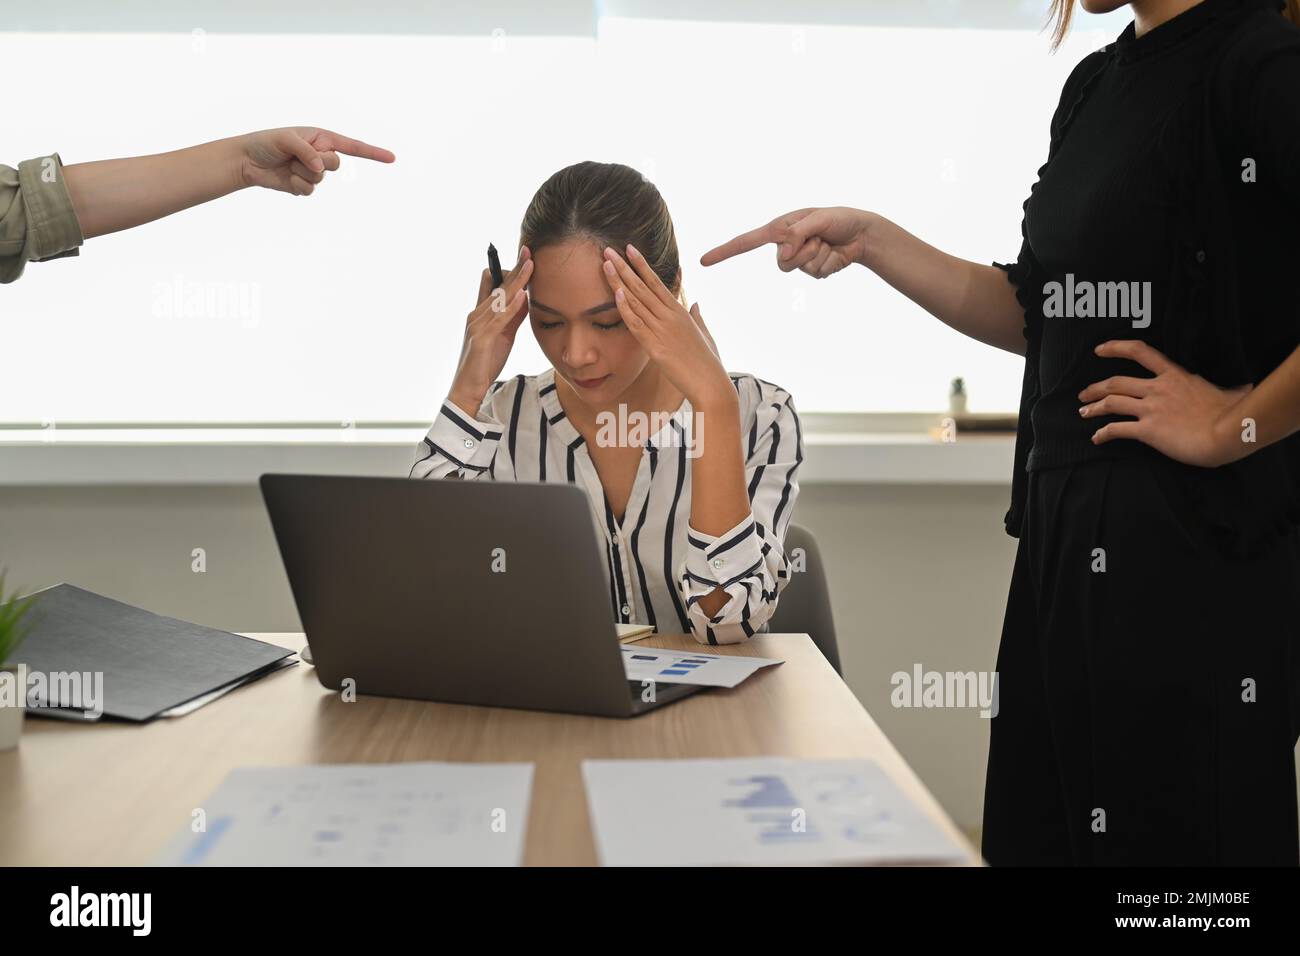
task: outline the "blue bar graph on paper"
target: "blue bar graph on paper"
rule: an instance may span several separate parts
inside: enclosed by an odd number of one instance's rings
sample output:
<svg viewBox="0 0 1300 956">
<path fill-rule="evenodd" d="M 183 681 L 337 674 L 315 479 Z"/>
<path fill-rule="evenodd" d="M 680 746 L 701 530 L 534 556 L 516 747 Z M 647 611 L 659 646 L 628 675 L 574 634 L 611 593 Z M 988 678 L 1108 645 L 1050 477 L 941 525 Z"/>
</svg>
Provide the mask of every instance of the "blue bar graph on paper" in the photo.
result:
<svg viewBox="0 0 1300 956">
<path fill-rule="evenodd" d="M 793 816 L 771 813 L 748 814 L 746 820 L 761 825 L 766 824 L 758 833 L 759 842 L 764 844 L 815 843 L 821 841 L 821 834 L 805 822 L 805 829 L 795 829 Z"/>
<path fill-rule="evenodd" d="M 748 795 L 740 799 L 724 801 L 724 806 L 751 807 L 793 807 L 797 806 L 796 799 L 783 777 L 774 775 L 763 775 L 732 781 L 739 785 L 748 785 L 754 788 Z"/>
<path fill-rule="evenodd" d="M 213 820 L 211 824 L 185 853 L 181 861 L 181 865 L 193 865 L 202 861 L 208 854 L 233 823 L 233 818 L 229 816 L 222 816 Z"/>
</svg>

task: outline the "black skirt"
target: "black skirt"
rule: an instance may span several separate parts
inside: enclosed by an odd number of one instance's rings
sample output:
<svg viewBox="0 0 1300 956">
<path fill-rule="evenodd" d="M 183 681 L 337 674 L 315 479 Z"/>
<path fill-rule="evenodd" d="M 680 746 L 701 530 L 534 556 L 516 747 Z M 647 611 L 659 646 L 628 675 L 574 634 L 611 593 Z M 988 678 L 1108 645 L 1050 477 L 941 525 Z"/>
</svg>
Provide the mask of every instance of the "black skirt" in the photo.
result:
<svg viewBox="0 0 1300 956">
<path fill-rule="evenodd" d="M 1080 466 L 1032 471 L 997 663 L 998 713 L 992 720 L 984 811 L 983 854 L 991 865 L 1296 865 L 1300 860 L 1294 749 L 1300 732 L 1300 535 L 1286 537 L 1265 553 L 1238 562 L 1227 559 L 1177 522 L 1150 460 L 1103 460 Z"/>
</svg>

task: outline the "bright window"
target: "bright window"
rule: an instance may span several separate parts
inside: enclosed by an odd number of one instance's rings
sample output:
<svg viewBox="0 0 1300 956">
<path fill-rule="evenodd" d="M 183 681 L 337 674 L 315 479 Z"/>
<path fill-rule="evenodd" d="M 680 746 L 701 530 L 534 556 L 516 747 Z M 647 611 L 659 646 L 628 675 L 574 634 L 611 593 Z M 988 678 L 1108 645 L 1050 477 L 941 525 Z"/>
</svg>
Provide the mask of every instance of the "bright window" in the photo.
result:
<svg viewBox="0 0 1300 956">
<path fill-rule="evenodd" d="M 506 4 L 499 31 L 373 33 L 336 24 L 332 32 L 185 31 L 171 18 L 154 30 L 0 32 L 0 59 L 25 92 L 7 101 L 4 163 L 58 150 L 66 163 L 170 149 L 249 130 L 298 122 L 322 124 L 394 149 L 393 168 L 350 162 L 310 199 L 252 190 L 147 227 L 89 242 L 78 259 L 31 265 L 23 279 L 0 290 L 6 361 L 0 380 L 0 422 L 427 421 L 448 389 L 488 241 L 512 251 L 525 204 L 550 172 L 587 158 L 633 164 L 660 186 L 676 221 L 688 296 L 698 301 L 730 369 L 756 373 L 791 389 L 803 411 L 939 410 L 952 377 L 965 376 L 974 411 L 1016 408 L 1022 360 L 962 339 L 860 268 L 822 282 L 776 271 L 771 248 L 705 271 L 697 265 L 702 251 L 789 208 L 838 203 L 874 209 L 949 252 L 981 261 L 1013 259 L 1019 247 L 1021 205 L 1047 150 L 1047 124 L 1066 73 L 1086 51 L 1118 34 L 1124 18 L 1085 19 L 1064 49 L 1050 57 L 1039 4 L 916 2 L 906 25 L 856 22 L 848 24 L 677 19 L 677 3 L 606 4 L 581 30 L 514 32 Z M 545 362 L 525 325 L 505 374 L 541 371 Z M 970 28 L 977 9 L 1000 11 L 999 28 Z"/>
</svg>

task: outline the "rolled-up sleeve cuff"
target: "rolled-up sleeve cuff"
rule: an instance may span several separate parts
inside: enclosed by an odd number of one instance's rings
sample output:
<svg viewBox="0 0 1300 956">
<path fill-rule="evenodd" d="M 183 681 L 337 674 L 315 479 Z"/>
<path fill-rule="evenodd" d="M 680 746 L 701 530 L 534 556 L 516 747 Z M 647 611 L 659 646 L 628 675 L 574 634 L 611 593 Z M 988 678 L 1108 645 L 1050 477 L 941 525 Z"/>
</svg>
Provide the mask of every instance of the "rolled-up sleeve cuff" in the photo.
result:
<svg viewBox="0 0 1300 956">
<path fill-rule="evenodd" d="M 425 438 L 425 442 L 433 451 L 462 468 L 480 472 L 487 471 L 495 455 L 499 441 L 502 436 L 502 424 L 491 419 L 483 420 L 477 419 L 449 400 L 444 400 L 438 416 Z"/>
<path fill-rule="evenodd" d="M 56 153 L 49 156 L 20 162 L 18 169 L 21 198 L 27 213 L 29 260 L 37 262 L 60 257 L 78 255 L 78 248 L 85 240 L 68 191 L 60 156 Z"/>
<path fill-rule="evenodd" d="M 705 534 L 687 525 L 686 569 L 691 583 L 707 586 L 710 590 L 714 587 L 726 587 L 753 574 L 763 559 L 762 544 L 752 513 L 733 528 L 716 536 Z"/>
</svg>

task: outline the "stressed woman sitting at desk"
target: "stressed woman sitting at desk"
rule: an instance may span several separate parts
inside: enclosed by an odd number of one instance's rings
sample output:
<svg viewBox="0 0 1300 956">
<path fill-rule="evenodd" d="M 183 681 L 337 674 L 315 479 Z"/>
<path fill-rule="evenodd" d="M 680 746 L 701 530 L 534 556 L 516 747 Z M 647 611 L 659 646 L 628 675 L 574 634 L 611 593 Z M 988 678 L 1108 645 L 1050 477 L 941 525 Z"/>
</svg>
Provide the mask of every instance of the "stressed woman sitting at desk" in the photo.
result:
<svg viewBox="0 0 1300 956">
<path fill-rule="evenodd" d="M 783 545 L 799 489 L 796 473 L 803 456 L 799 421 L 789 392 L 751 374 L 727 372 L 697 307 L 685 308 L 673 221 L 658 190 L 631 167 L 586 161 L 554 173 L 535 194 L 522 220 L 519 262 L 495 290 L 488 270 L 483 272 L 476 308 L 469 314 L 456 379 L 420 449 L 411 477 L 577 483 L 587 491 L 607 559 L 615 621 L 653 625 L 660 633 L 690 633 L 703 644 L 735 643 L 764 629 L 792 572 Z M 530 314 L 533 332 L 552 369 L 499 381 L 519 327 Z"/>
</svg>

